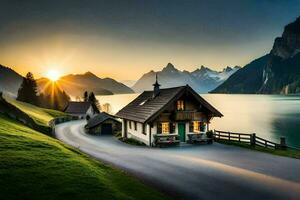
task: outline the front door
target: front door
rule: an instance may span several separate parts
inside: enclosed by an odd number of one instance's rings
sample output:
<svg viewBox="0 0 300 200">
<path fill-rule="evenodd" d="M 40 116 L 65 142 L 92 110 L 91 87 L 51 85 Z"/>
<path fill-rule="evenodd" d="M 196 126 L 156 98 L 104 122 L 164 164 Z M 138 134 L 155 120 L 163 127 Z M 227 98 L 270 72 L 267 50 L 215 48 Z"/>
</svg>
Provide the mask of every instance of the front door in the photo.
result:
<svg viewBox="0 0 300 200">
<path fill-rule="evenodd" d="M 185 142 L 185 123 L 178 123 L 178 131 L 179 137 L 181 142 Z"/>
</svg>

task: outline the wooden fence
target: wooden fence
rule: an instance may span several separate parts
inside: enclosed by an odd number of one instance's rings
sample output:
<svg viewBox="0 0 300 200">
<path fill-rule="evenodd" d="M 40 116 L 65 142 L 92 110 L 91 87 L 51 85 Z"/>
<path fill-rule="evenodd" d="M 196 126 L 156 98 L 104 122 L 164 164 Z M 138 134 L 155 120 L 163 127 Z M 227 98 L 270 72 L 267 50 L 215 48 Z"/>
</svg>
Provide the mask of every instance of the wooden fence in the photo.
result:
<svg viewBox="0 0 300 200">
<path fill-rule="evenodd" d="M 245 143 L 250 145 L 253 146 L 259 146 L 267 148 L 276 149 L 290 149 L 300 151 L 300 148 L 290 147 L 292 146 L 287 146 L 286 143 L 285 137 L 281 137 L 280 139 L 280 143 L 276 143 L 257 136 L 256 135 L 255 133 L 250 134 L 242 133 L 227 132 L 225 131 L 214 130 L 214 139 L 217 140 L 222 140 L 233 141 L 241 143 Z"/>
</svg>

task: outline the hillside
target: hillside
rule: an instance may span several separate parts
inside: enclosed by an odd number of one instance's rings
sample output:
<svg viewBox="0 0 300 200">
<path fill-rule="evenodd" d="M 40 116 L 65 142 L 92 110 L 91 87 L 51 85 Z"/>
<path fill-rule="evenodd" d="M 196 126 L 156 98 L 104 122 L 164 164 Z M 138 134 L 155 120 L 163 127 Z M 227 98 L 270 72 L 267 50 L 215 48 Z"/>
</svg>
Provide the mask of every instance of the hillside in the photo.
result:
<svg viewBox="0 0 300 200">
<path fill-rule="evenodd" d="M 2 110 L 0 105 L 0 189 L 1 199 L 83 199 L 166 199 L 168 198 L 134 179 L 119 171 L 92 159 L 83 154 L 79 151 L 53 138 L 32 129 L 14 120 L 7 117 L 6 114 L 2 114 L 7 108 L 6 106 Z M 49 121 L 55 117 L 64 116 L 62 112 L 40 108 L 10 99 L 8 101 L 24 112 L 24 116 L 17 115 L 23 119 L 26 114 L 30 116 L 37 122 L 42 125 L 47 125 Z"/>
<path fill-rule="evenodd" d="M 0 91 L 11 94 L 12 95 L 16 95 L 19 88 L 21 84 L 22 80 L 23 77 L 19 74 L 10 68 L 0 65 Z"/>
<path fill-rule="evenodd" d="M 263 81 L 263 69 L 269 59 L 269 55 L 266 55 L 253 61 L 245 66 L 230 77 L 222 84 L 212 91 L 212 93 L 246 93 L 250 94 L 257 93 Z"/>
<path fill-rule="evenodd" d="M 211 92 L 216 93 L 250 93 L 273 94 L 300 94 L 300 29 L 300 17 L 298 17 L 296 21 L 285 26 L 282 36 L 275 39 L 273 47 L 269 54 L 257 59 L 244 67 L 222 84 Z"/>
<path fill-rule="evenodd" d="M 33 130 L 17 122 L 0 115 L 0 187 L 1 199 L 98 199 L 164 199 L 165 197 L 160 194 L 121 172 L 92 159 L 84 155 L 78 151 L 54 139 Z"/>
<path fill-rule="evenodd" d="M 14 99 L 6 97 L 5 99 L 10 103 L 15 106 L 19 109 L 27 114 L 38 124 L 44 126 L 48 126 L 48 122 L 53 119 L 57 117 L 66 116 L 66 114 L 62 112 L 54 110 L 42 108 L 35 106 L 34 105 L 18 101 Z"/>
<path fill-rule="evenodd" d="M 195 91 L 202 93 L 206 93 L 211 90 L 215 88 L 222 83 L 229 77 L 241 68 L 237 66 L 232 68 L 228 67 L 220 71 L 216 71 L 211 69 L 207 67 L 202 66 L 199 68 L 191 72 L 178 70 L 173 64 L 169 63 L 160 71 L 155 72 L 151 71 L 145 74 L 136 82 L 132 88 L 136 92 L 141 92 L 145 90 L 151 90 L 153 86 L 152 85 L 155 81 L 155 74 L 159 75 L 158 76 L 158 80 L 162 87 L 165 88 L 185 85 L 187 84 L 191 86 Z"/>
<path fill-rule="evenodd" d="M 57 85 L 69 95 L 74 97 L 78 96 L 80 97 L 83 95 L 84 91 L 92 91 L 97 95 L 107 95 L 116 94 L 133 93 L 133 91 L 128 87 L 121 83 L 114 80 L 115 79 L 107 78 L 101 79 L 94 74 L 90 72 L 88 72 L 84 74 L 68 75 L 62 77 L 57 81 Z M 40 89 L 42 90 L 49 81 L 49 80 L 45 78 L 42 78 L 37 81 Z"/>
</svg>

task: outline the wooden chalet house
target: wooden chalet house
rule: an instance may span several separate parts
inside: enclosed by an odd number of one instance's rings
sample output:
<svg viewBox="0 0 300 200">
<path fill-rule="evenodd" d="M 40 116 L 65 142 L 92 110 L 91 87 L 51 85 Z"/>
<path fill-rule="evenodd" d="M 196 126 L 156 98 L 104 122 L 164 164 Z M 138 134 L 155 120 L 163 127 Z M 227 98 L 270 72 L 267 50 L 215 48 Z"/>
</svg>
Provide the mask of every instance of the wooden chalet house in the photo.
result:
<svg viewBox="0 0 300 200">
<path fill-rule="evenodd" d="M 116 116 L 122 119 L 122 137 L 136 139 L 150 146 L 160 146 L 166 144 L 177 144 L 181 142 L 192 142 L 207 140 L 206 133 L 209 129 L 210 120 L 214 117 L 222 117 L 223 115 L 215 108 L 205 100 L 188 85 L 179 87 L 160 89 L 156 76 L 156 80 L 153 91 L 145 91 L 116 114 Z"/>
</svg>

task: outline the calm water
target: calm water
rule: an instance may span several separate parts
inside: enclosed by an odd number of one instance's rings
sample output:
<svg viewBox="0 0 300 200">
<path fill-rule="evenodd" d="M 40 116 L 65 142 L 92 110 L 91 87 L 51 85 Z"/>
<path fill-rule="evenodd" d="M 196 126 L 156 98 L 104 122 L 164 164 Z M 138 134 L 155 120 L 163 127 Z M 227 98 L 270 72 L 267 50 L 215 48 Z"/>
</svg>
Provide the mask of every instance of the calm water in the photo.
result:
<svg viewBox="0 0 300 200">
<path fill-rule="evenodd" d="M 214 118 L 211 122 L 211 128 L 219 130 L 230 131 L 234 132 L 255 133 L 259 136 L 277 142 L 279 141 L 280 136 L 285 136 L 289 145 L 300 147 L 300 96 L 263 95 L 235 95 L 213 94 L 203 94 L 202 96 L 219 110 L 225 117 L 219 118 Z M 139 95 L 137 94 L 126 94 L 125 95 L 97 96 L 101 104 L 108 103 L 111 105 L 113 114 L 115 113 Z"/>
</svg>

